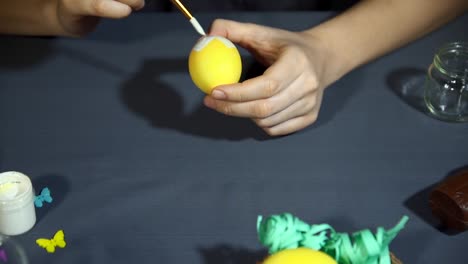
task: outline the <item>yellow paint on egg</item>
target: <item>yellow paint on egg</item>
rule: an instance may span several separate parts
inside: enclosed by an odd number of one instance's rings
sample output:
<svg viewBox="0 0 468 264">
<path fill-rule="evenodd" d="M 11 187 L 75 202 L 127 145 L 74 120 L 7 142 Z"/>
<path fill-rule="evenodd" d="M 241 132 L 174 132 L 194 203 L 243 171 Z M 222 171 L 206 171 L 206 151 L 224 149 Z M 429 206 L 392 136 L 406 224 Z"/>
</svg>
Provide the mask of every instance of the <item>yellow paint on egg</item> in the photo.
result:
<svg viewBox="0 0 468 264">
<path fill-rule="evenodd" d="M 337 262 L 330 256 L 323 252 L 307 248 L 297 248 L 295 249 L 289 249 L 283 250 L 271 255 L 263 261 L 263 264 L 337 264 Z"/>
<path fill-rule="evenodd" d="M 195 85 L 207 94 L 210 94 L 214 87 L 221 85 L 230 84 L 239 82 L 242 70 L 242 64 L 239 52 L 233 43 L 224 37 L 216 36 L 207 36 L 200 39 L 193 48 L 189 56 L 189 73 Z"/>
</svg>

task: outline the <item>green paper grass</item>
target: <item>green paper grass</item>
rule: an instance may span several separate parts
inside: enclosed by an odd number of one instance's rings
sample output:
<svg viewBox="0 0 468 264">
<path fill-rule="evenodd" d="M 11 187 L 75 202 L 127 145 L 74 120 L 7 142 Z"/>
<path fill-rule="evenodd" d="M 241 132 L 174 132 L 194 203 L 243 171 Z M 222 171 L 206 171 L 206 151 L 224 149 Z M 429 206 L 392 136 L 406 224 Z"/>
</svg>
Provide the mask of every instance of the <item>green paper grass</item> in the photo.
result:
<svg viewBox="0 0 468 264">
<path fill-rule="evenodd" d="M 322 251 L 330 255 L 340 264 L 391 264 L 391 260 L 389 248 L 389 244 L 404 227 L 408 220 L 408 216 L 403 216 L 397 225 L 387 231 L 381 227 L 377 228 L 375 235 L 368 229 L 361 230 L 350 235 L 346 233 L 338 233 L 328 224 L 309 225 L 298 218 L 288 213 L 280 215 L 273 215 L 267 218 L 259 216 L 257 220 L 257 227 L 258 237 L 261 243 L 268 248 L 270 254 L 283 250 L 304 247 Z"/>
</svg>

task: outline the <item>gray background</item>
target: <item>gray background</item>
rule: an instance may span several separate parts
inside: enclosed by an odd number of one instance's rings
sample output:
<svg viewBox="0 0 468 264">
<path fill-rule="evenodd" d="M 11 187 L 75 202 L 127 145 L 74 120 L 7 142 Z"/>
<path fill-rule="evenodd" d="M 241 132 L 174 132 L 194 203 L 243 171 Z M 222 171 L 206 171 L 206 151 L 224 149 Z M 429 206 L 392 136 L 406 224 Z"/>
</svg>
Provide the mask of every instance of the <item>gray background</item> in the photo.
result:
<svg viewBox="0 0 468 264">
<path fill-rule="evenodd" d="M 96 32 L 84 39 L 1 37 L 0 45 L 0 171 L 17 170 L 30 175 L 37 191 L 48 185 L 55 199 L 54 203 L 37 210 L 39 219 L 34 229 L 16 239 L 24 246 L 32 263 L 139 263 L 252 264 L 261 259 L 265 251 L 256 239 L 256 216 L 290 212 L 310 223 L 330 222 L 338 231 L 352 232 L 362 228 L 391 227 L 406 213 L 411 220 L 390 247 L 405 263 L 465 263 L 467 258 L 468 233 L 452 234 L 438 228 L 427 207 L 428 190 L 452 171 L 468 164 L 467 124 L 452 124 L 438 121 L 426 115 L 421 107 L 420 89 L 425 70 L 430 63 L 436 49 L 445 42 L 466 38 L 467 16 L 408 46 L 352 72 L 327 90 L 318 122 L 300 133 L 278 138 L 268 138 L 248 120 L 225 117 L 202 106 L 203 95 L 192 83 L 187 71 L 187 57 L 198 36 L 181 14 L 138 14 L 122 21 L 105 21 Z M 330 13 L 226 13 L 223 17 L 295 30 L 304 29 L 330 17 Z M 68 246 L 52 255 L 35 245 L 35 238 L 52 236 L 59 229 L 65 229 Z M 245 76 L 253 76 L 262 71 L 249 56 L 244 56 Z M 217 15 L 205 13 L 198 18 L 206 28 Z"/>
</svg>

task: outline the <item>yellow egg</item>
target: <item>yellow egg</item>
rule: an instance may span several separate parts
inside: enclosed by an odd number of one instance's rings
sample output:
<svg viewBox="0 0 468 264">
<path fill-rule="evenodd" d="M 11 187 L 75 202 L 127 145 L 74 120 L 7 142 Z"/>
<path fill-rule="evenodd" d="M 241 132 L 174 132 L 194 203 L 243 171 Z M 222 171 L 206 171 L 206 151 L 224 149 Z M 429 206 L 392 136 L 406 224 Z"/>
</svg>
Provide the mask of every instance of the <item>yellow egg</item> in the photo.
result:
<svg viewBox="0 0 468 264">
<path fill-rule="evenodd" d="M 298 248 L 296 249 L 289 249 L 283 250 L 271 255 L 263 261 L 263 264 L 337 264 L 337 262 L 330 256 L 323 252 L 307 248 Z"/>
<path fill-rule="evenodd" d="M 191 78 L 197 87 L 207 94 L 211 93 L 212 89 L 219 85 L 237 83 L 240 78 L 242 70 L 242 64 L 240 55 L 234 44 L 226 38 L 218 36 L 205 36 L 198 41 L 193 48 L 189 56 L 189 70 Z"/>
</svg>

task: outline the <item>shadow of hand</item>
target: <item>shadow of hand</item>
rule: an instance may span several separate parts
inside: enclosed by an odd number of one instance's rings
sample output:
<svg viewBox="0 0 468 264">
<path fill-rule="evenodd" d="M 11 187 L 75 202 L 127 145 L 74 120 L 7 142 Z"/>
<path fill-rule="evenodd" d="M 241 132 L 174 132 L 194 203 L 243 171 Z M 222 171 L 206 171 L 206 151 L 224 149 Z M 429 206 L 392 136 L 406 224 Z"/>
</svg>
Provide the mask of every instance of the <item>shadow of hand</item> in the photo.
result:
<svg viewBox="0 0 468 264">
<path fill-rule="evenodd" d="M 23 69 L 39 63 L 49 58 L 54 52 L 52 46 L 53 38 L 37 37 L 2 36 L 0 37 L 0 69 L 4 68 L 7 69 Z"/>
<path fill-rule="evenodd" d="M 160 77 L 164 74 L 182 72 L 187 72 L 186 59 L 157 59 L 145 61 L 139 71 L 131 78 L 123 83 L 121 93 L 121 98 L 124 103 L 130 110 L 148 120 L 150 124 L 156 127 L 176 130 L 183 133 L 204 137 L 217 139 L 240 140 L 248 138 L 254 138 L 259 140 L 266 139 L 266 135 L 248 119 L 236 118 L 223 115 L 216 112 L 201 105 L 193 111 L 189 113 L 184 113 L 184 102 L 183 93 L 179 94 L 175 88 L 162 81 Z"/>
</svg>

